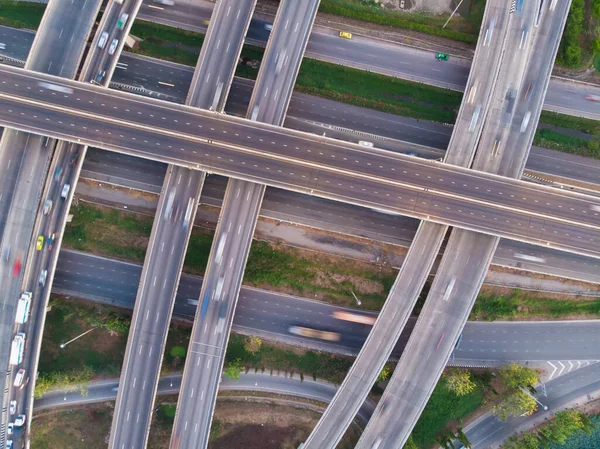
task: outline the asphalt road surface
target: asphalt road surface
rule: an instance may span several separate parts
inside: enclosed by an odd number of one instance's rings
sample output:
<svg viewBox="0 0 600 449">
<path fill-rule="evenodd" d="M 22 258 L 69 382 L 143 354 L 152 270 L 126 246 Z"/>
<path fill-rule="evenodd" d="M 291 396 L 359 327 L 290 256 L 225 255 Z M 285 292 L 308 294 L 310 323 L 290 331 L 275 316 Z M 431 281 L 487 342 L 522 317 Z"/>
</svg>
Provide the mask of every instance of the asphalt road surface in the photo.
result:
<svg viewBox="0 0 600 449">
<path fill-rule="evenodd" d="M 242 287 L 234 321 L 234 330 L 244 332 L 287 343 L 301 345 L 309 344 L 316 349 L 331 350 L 340 353 L 355 354 L 359 351 L 370 331 L 370 326 L 334 319 L 332 313 L 340 308 L 316 301 L 246 287 Z M 600 360 L 600 320 L 591 321 L 541 322 L 466 322 L 461 343 L 455 354 L 456 361 L 472 362 L 571 360 Z M 68 250 L 61 250 L 53 287 L 53 293 L 78 297 L 132 309 L 135 300 L 142 266 Z M 184 274 L 181 278 L 174 309 L 175 317 L 191 321 L 195 316 L 201 285 L 201 278 Z M 288 333 L 289 327 L 295 325 L 313 327 L 340 333 L 342 337 L 339 343 L 333 344 L 299 337 Z M 415 322 L 410 319 L 392 355 L 398 357 Z"/>
<path fill-rule="evenodd" d="M 453 229 L 438 271 L 429 291 L 426 301 L 403 355 L 376 410 L 377 419 L 369 422 L 356 448 L 367 449 L 378 443 L 383 449 L 403 446 L 424 408 L 459 338 L 484 279 L 499 241 L 497 237 L 489 236 L 460 229 Z M 533 123 L 537 122 L 546 88 L 545 82 L 550 76 L 553 59 L 537 60 L 529 57 L 536 53 L 552 55 L 556 53 L 568 11 L 566 5 L 553 11 L 545 11 L 539 27 L 532 31 L 538 9 L 530 2 L 520 13 L 508 15 L 507 33 L 499 75 L 495 86 L 490 109 L 486 116 L 473 168 L 512 177 L 520 177 L 535 130 L 533 126 L 523 126 L 523 117 L 529 110 Z M 537 84 L 532 90 L 529 83 Z"/>
<path fill-rule="evenodd" d="M 232 380 L 222 377 L 219 386 L 219 391 L 255 391 L 287 395 L 311 399 L 322 402 L 329 402 L 336 389 L 335 385 L 321 380 L 314 381 L 306 378 L 302 381 L 298 378 L 291 378 L 285 375 L 276 375 L 256 373 L 241 373 L 239 380 Z M 54 391 L 47 394 L 35 402 L 35 411 L 52 408 L 70 406 L 114 400 L 119 387 L 118 379 L 90 383 L 87 396 L 83 396 L 77 392 L 64 393 L 60 391 Z M 178 394 L 181 383 L 181 375 L 171 375 L 160 378 L 157 393 L 162 394 Z M 375 404 L 369 400 L 364 403 L 359 412 L 358 416 L 363 422 L 367 422 L 371 415 Z"/>
<path fill-rule="evenodd" d="M 19 69 L 2 67 L 0 71 L 5 78 L 0 86 L 6 93 L 2 95 L 6 108 L 0 109 L 1 120 L 5 124 L 76 140 L 106 148 L 126 150 L 164 160 L 176 158 L 178 164 L 212 167 L 213 171 L 277 185 L 360 204 L 441 222 L 472 230 L 484 230 L 495 235 L 508 236 L 592 256 L 600 255 L 600 242 L 597 238 L 598 216 L 596 200 L 542 187 L 533 187 L 521 181 L 509 180 L 413 158 L 347 148 L 338 141 L 297 135 L 292 131 L 272 128 L 253 122 L 249 124 L 234 117 L 220 118 L 151 99 L 144 100 L 143 106 L 130 96 L 116 92 L 106 93 L 90 85 L 54 80 L 62 86 L 73 90 L 73 94 L 54 95 L 53 89 L 38 89 L 39 80 L 50 79 L 46 75 L 26 73 Z M 247 147 L 247 141 L 263 139 L 271 150 L 283 152 L 279 155 Z M 38 109 L 46 101 L 68 105 L 68 109 L 52 106 L 50 112 Z M 401 182 L 385 179 L 395 172 L 402 173 L 407 179 Z M 168 110 L 170 131 L 155 126 L 167 121 L 164 111 Z M 199 130 L 190 124 L 201 116 L 204 124 Z M 97 112 L 108 114 L 110 120 L 106 123 Z M 292 170 L 290 157 L 296 158 Z M 224 136 L 227 142 L 216 145 Z M 290 146 L 294 148 L 296 156 L 289 151 Z M 245 155 L 237 159 L 240 149 Z M 320 174 L 313 173 L 317 166 Z M 360 172 L 353 167 L 358 164 Z"/>
<path fill-rule="evenodd" d="M 6 411 L 10 400 L 17 400 L 17 412 L 27 414 L 30 423 L 29 403 L 31 387 L 20 389 L 12 387 L 13 377 L 19 368 L 35 371 L 37 364 L 37 349 L 42 340 L 38 328 L 43 326 L 43 316 L 35 313 L 42 309 L 44 286 L 38 285 L 38 278 L 47 260 L 47 255 L 41 254 L 34 249 L 32 243 L 38 237 L 37 233 L 33 234 L 34 222 L 39 211 L 39 201 L 45 184 L 47 167 L 50 162 L 54 140 L 10 130 L 3 133 L 0 145 L 0 165 L 2 173 L 0 180 L 0 249 L 9 252 L 8 260 L 0 266 L 0 276 L 3 296 L 0 326 L 0 359 L 8 368 L 0 383 L 4 383 L 2 402 L 3 406 L 0 422 L 0 447 L 4 447 L 5 437 L 5 428 L 8 418 Z M 54 2 L 45 14 L 25 66 L 29 70 L 48 73 L 58 76 L 74 78 L 91 26 L 101 3 L 78 0 Z M 38 303 L 33 303 L 31 320 L 23 325 L 14 325 L 16 303 L 23 287 L 32 292 Z M 15 332 L 25 332 L 27 343 L 23 361 L 18 367 L 8 367 L 10 344 Z M 16 446 L 26 436 L 19 432 L 12 437 Z M 50 223 L 47 217 L 40 217 L 36 222 L 43 227 Z M 31 42 L 32 33 L 26 33 L 25 42 Z M 12 47 L 13 43 L 9 42 L 7 47 Z"/>
<path fill-rule="evenodd" d="M 572 404 L 571 407 L 585 403 L 590 400 L 589 394 L 596 391 L 595 398 L 600 387 L 600 364 L 594 364 L 555 379 L 546 383 L 546 395 L 542 394 L 541 389 L 536 396 L 539 402 L 548 407 L 548 411 L 544 411 L 542 406 L 538 406 L 538 411 L 531 416 L 526 417 L 510 418 L 506 421 L 502 421 L 488 413 L 464 429 L 473 449 L 486 449 L 492 447 L 497 447 L 510 436 L 533 421 L 540 423 L 551 417 L 553 413 Z"/>
<path fill-rule="evenodd" d="M 326 28 L 317 26 L 312 31 L 307 49 L 307 56 L 313 58 L 432 85 L 458 90 L 464 90 L 468 78 L 471 62 L 451 55 L 449 61 L 435 61 L 434 52 L 400 45 L 357 34 L 350 40 L 338 37 L 339 29 Z M 552 79 L 544 104 L 544 109 L 596 119 L 600 119 L 600 110 L 595 102 L 586 100 L 587 95 L 600 95 L 600 88 L 561 79 Z M 202 22 L 210 17 L 212 6 L 207 0 L 194 4 L 187 2 L 178 2 L 173 6 L 167 6 L 161 9 L 151 8 L 146 4 L 140 13 L 140 18 L 202 33 L 206 27 Z M 265 21 L 256 19 L 251 23 L 247 38 L 252 43 L 266 42 L 268 35 L 264 29 Z"/>
</svg>

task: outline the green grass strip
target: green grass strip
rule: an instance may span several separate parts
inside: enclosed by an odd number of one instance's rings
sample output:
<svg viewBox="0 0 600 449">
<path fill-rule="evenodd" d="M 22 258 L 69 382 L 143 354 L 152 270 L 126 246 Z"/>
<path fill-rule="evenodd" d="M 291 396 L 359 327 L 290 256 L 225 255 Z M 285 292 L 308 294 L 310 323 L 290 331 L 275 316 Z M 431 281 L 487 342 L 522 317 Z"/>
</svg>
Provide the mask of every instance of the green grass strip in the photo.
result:
<svg viewBox="0 0 600 449">
<path fill-rule="evenodd" d="M 448 16 L 438 16 L 415 13 L 408 13 L 400 11 L 393 11 L 383 8 L 374 2 L 351 0 L 322 0 L 320 4 L 319 11 L 325 13 L 377 24 L 390 26 L 403 29 L 407 29 L 471 44 L 476 44 L 479 26 L 474 26 L 474 32 L 469 33 L 460 31 L 456 31 L 449 28 L 442 28 Z"/>
<path fill-rule="evenodd" d="M 533 145 L 575 154 L 597 158 L 600 156 L 600 152 L 592 150 L 588 146 L 589 142 L 586 140 L 581 138 L 568 135 L 548 129 L 537 129 L 533 141 Z"/>
<path fill-rule="evenodd" d="M 498 295 L 480 295 L 475 303 L 474 307 L 471 312 L 470 319 L 487 320 L 491 321 L 499 319 L 513 319 L 542 316 L 545 317 L 560 318 L 572 315 L 593 315 L 600 316 L 600 298 L 593 299 L 565 300 L 527 297 L 522 292 L 516 291 L 511 295 L 506 296 Z"/>
<path fill-rule="evenodd" d="M 0 25 L 8 26 L 16 28 L 20 28 L 36 30 L 40 23 L 46 7 L 46 4 L 34 2 L 5 0 L 0 0 Z"/>
</svg>

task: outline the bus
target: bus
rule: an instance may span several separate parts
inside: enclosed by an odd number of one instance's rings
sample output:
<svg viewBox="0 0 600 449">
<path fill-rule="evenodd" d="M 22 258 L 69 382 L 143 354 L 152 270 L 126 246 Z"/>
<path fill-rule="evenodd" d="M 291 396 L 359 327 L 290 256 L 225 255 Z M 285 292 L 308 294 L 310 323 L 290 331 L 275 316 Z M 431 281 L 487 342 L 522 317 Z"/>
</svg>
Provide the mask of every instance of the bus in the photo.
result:
<svg viewBox="0 0 600 449">
<path fill-rule="evenodd" d="M 373 325 L 376 321 L 376 317 L 367 315 L 358 314 L 340 310 L 335 310 L 331 316 L 336 319 L 358 323 L 363 324 L 369 325 Z"/>
</svg>

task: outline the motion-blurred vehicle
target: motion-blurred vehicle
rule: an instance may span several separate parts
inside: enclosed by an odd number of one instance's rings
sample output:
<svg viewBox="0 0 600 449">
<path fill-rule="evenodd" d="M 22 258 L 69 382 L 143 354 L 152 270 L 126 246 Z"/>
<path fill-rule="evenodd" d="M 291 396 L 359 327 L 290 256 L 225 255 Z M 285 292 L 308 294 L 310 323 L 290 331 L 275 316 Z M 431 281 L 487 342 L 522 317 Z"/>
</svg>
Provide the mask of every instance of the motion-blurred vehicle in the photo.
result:
<svg viewBox="0 0 600 449">
<path fill-rule="evenodd" d="M 435 56 L 436 59 L 442 61 L 446 61 L 449 59 L 449 55 L 447 53 L 437 52 Z"/>
<path fill-rule="evenodd" d="M 117 25 L 119 29 L 123 29 L 127 22 L 130 14 L 124 13 L 123 14 L 122 13 L 118 22 Z"/>
<path fill-rule="evenodd" d="M 11 248 L 10 244 L 6 246 L 2 254 L 2 259 L 5 261 L 3 262 L 8 262 L 10 256 L 10 252 Z"/>
<path fill-rule="evenodd" d="M 153 0 L 157 3 L 169 6 L 174 6 L 175 4 L 176 3 L 172 0 Z"/>
<path fill-rule="evenodd" d="M 71 155 L 70 160 L 70 165 L 72 166 L 76 161 L 78 157 L 78 151 L 76 151 Z"/>
<path fill-rule="evenodd" d="M 600 96 L 593 95 L 589 95 L 585 97 L 587 98 L 586 99 L 590 101 L 600 101 Z"/>
<path fill-rule="evenodd" d="M 61 168 L 63 167 L 57 167 L 55 171 L 55 173 L 54 177 L 55 181 L 58 181 L 63 169 Z"/>
<path fill-rule="evenodd" d="M 36 250 L 38 251 L 42 250 L 42 249 L 44 245 L 44 236 L 40 235 L 39 235 L 36 242 Z"/>
<path fill-rule="evenodd" d="M 339 34 L 340 37 L 347 39 L 352 39 L 352 33 L 344 31 L 340 31 Z"/>
<path fill-rule="evenodd" d="M 108 32 L 104 31 L 101 35 L 98 41 L 98 45 L 96 45 L 100 48 L 104 48 L 106 45 L 108 38 L 109 35 Z"/>
<path fill-rule="evenodd" d="M 47 270 L 42 270 L 39 276 L 38 282 L 43 288 L 45 285 L 45 283 L 47 278 L 47 274 L 48 274 Z"/>
<path fill-rule="evenodd" d="M 20 275 L 21 267 L 21 259 L 19 258 L 17 258 L 13 267 L 13 277 L 17 277 Z"/>
<path fill-rule="evenodd" d="M 61 198 L 66 199 L 69 193 L 70 189 L 70 184 L 66 183 L 68 184 L 64 184 L 63 187 L 61 194 Z"/>
<path fill-rule="evenodd" d="M 102 70 L 100 70 L 96 76 L 96 77 L 94 80 L 94 81 L 96 84 L 100 84 L 104 77 L 106 73 L 106 71 Z"/>
<path fill-rule="evenodd" d="M 364 324 L 368 325 L 372 325 L 376 322 L 376 317 L 348 312 L 340 310 L 337 310 L 332 313 L 332 317 L 336 319 Z"/>
<path fill-rule="evenodd" d="M 309 338 L 313 338 L 318 339 L 330 341 L 340 341 L 341 337 L 339 333 L 328 331 L 319 330 L 305 327 L 297 326 L 293 326 L 289 328 L 289 332 L 293 334 Z"/>
<path fill-rule="evenodd" d="M 55 233 L 52 233 L 49 237 L 48 235 L 47 242 L 48 250 L 50 251 L 52 250 L 55 239 Z"/>
<path fill-rule="evenodd" d="M 108 50 L 108 54 L 112 56 L 115 52 L 118 45 L 119 41 L 118 39 L 113 39 Z"/>
<path fill-rule="evenodd" d="M 50 199 L 46 199 L 44 203 L 43 211 L 44 215 L 47 215 L 51 210 L 53 205 L 53 201 Z"/>
</svg>

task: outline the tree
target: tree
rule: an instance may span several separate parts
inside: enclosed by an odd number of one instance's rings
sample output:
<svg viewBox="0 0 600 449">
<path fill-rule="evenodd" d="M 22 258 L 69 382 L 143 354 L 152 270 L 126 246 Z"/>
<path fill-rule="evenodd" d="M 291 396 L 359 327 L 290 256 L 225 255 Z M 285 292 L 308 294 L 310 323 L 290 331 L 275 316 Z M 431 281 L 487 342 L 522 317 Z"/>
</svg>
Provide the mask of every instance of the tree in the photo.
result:
<svg viewBox="0 0 600 449">
<path fill-rule="evenodd" d="M 525 392 L 519 389 L 515 391 L 504 399 L 503 399 L 501 403 L 493 408 L 493 413 L 501 419 L 505 421 L 508 417 L 513 416 L 527 415 L 531 414 L 536 410 L 537 406 L 535 399 Z"/>
<path fill-rule="evenodd" d="M 441 448 L 446 449 L 455 449 L 455 447 L 453 443 L 454 435 L 451 431 L 447 430 L 445 430 L 442 434 L 437 437 L 436 437 L 435 441 L 439 444 Z"/>
<path fill-rule="evenodd" d="M 467 436 L 464 432 L 462 427 L 459 427 L 456 432 L 455 439 L 462 444 L 465 449 L 471 449 L 472 445 Z"/>
<path fill-rule="evenodd" d="M 392 371 L 390 363 L 386 363 L 379 374 L 377 378 L 376 382 L 382 382 L 388 380 L 390 376 Z"/>
<path fill-rule="evenodd" d="M 224 371 L 224 375 L 231 380 L 239 380 L 239 377 L 242 370 L 244 368 L 241 362 L 241 359 L 237 358 L 233 361 L 228 363 Z"/>
<path fill-rule="evenodd" d="M 476 387 L 476 383 L 472 380 L 470 372 L 464 370 L 458 369 L 451 369 L 446 376 L 446 382 L 449 390 L 453 392 L 458 396 L 464 396 L 469 394 L 474 391 Z"/>
<path fill-rule="evenodd" d="M 262 345 L 262 341 L 260 338 L 253 336 L 247 336 L 245 339 L 244 348 L 248 353 L 254 354 L 261 350 Z"/>
<path fill-rule="evenodd" d="M 534 370 L 511 362 L 511 364 L 499 370 L 499 376 L 505 386 L 512 390 L 516 390 L 522 388 L 530 389 L 538 382 L 538 373 Z"/>
</svg>

